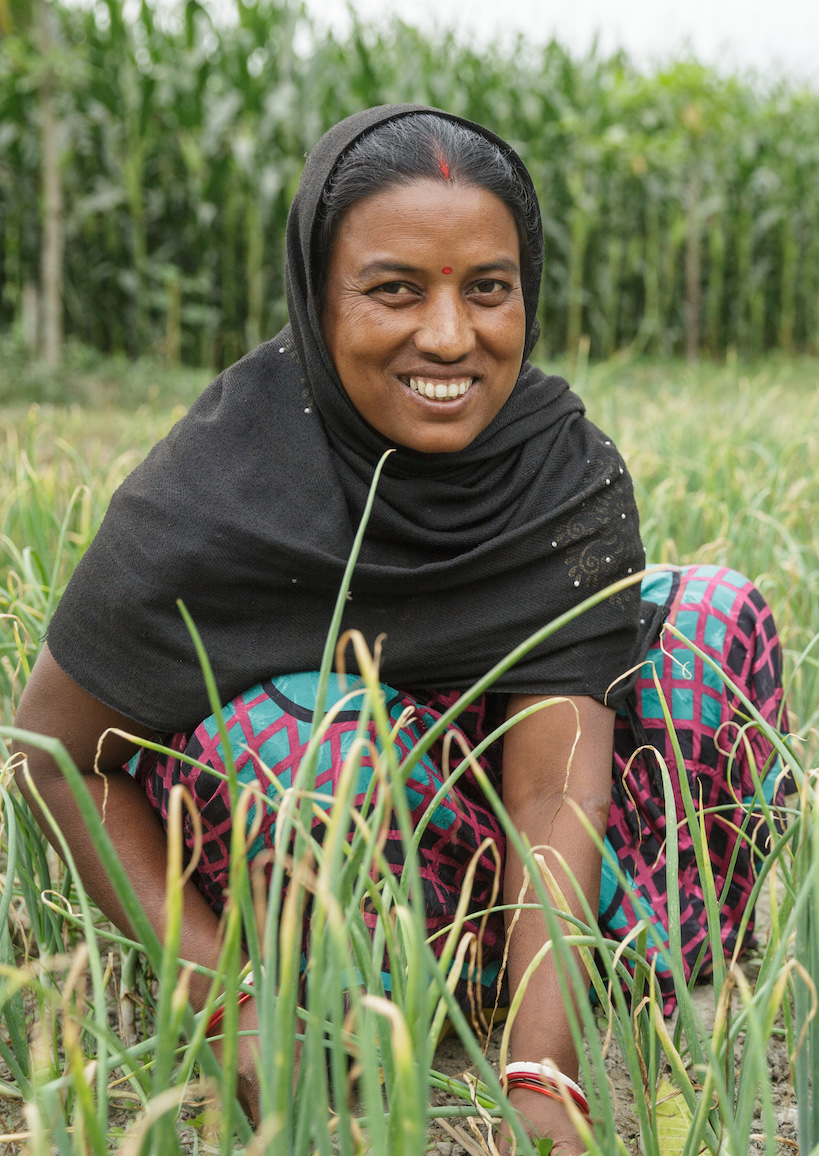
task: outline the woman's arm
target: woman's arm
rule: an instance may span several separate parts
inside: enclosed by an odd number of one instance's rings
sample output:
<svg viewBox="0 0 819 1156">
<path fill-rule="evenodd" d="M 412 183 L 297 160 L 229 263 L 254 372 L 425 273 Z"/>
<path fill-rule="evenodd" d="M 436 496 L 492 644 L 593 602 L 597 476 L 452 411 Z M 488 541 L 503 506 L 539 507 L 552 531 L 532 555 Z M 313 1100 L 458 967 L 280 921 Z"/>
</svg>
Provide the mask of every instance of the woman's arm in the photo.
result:
<svg viewBox="0 0 819 1156">
<path fill-rule="evenodd" d="M 503 768 L 503 802 L 515 826 L 526 835 L 531 846 L 546 846 L 561 855 L 595 913 L 599 902 L 601 856 L 568 800 L 578 805 L 602 839 L 605 835 L 611 792 L 614 712 L 589 698 L 576 698 L 547 707 L 517 724 L 505 737 Z M 510 1034 L 511 1061 L 540 1062 L 547 1057 L 573 1080 L 577 1077 L 578 1063 L 569 1025 L 569 1010 L 565 1007 L 551 952 L 531 978 Z M 561 1103 L 535 1092 L 514 1089 L 509 1099 L 544 1134 L 556 1140 L 555 1155 L 584 1152 Z M 548 938 L 544 916 L 537 910 L 521 912 L 510 939 L 508 965 L 510 989 L 515 991 L 530 961 Z M 512 847 L 507 850 L 504 879 L 504 902 L 517 904 L 523 880 L 522 865 Z M 573 912 L 583 918 L 574 890 L 556 855 L 545 849 L 543 854 Z M 509 715 L 542 700 L 542 696 L 514 696 L 509 704 Z M 578 726 L 579 736 L 567 777 L 567 769 Z M 525 899 L 530 902 L 536 898 L 530 887 Z"/>
<path fill-rule="evenodd" d="M 110 727 L 120 728 L 139 737 L 150 737 L 150 730 L 112 710 L 81 688 L 61 669 L 45 645 L 25 687 L 15 721 L 16 727 L 59 739 L 86 778 L 86 784 L 100 811 L 106 786 L 105 826 L 136 893 L 160 941 L 164 936 L 167 847 L 165 832 L 138 784 L 121 768 L 138 748 L 115 734 L 105 737 L 98 765 L 106 779 L 93 773 L 99 738 Z M 129 935 L 133 931 L 89 837 L 69 785 L 51 756 L 37 747 L 27 745 L 16 748 L 26 754 L 32 781 L 52 815 L 57 818 L 89 895 L 110 920 Z M 208 967 L 215 967 L 219 957 L 218 920 L 195 885 L 189 881 L 184 892 L 184 912 L 180 956 Z M 16 782 L 52 844 L 55 838 L 31 793 L 21 767 L 17 767 Z M 190 1000 L 197 1010 L 205 1003 L 210 981 L 195 974 L 191 976 Z"/>
<path fill-rule="evenodd" d="M 139 737 L 150 737 L 152 731 L 105 706 L 75 683 L 56 662 L 46 644 L 38 658 L 23 693 L 15 721 L 18 728 L 60 739 L 86 780 L 86 784 L 101 813 L 106 789 L 104 821 L 110 838 L 159 941 L 164 940 L 167 843 L 165 832 L 140 786 L 122 768 L 138 747 L 117 735 L 106 735 L 97 765 L 106 778 L 93 773 L 100 735 L 113 726 Z M 26 754 L 32 781 L 67 841 L 86 890 L 103 913 L 126 934 L 134 933 L 88 834 L 70 788 L 52 757 L 35 746 L 19 745 L 15 749 Z M 210 969 L 217 966 L 221 949 L 219 920 L 193 882 L 189 880 L 184 889 L 180 957 Z M 246 1111 L 258 1124 L 259 1092 L 252 1036 L 240 1037 L 237 1093 Z M 196 1012 L 204 1006 L 212 982 L 208 978 L 192 972 L 189 985 L 189 999 Z M 16 769 L 16 782 L 52 844 L 55 837 L 31 793 L 21 766 Z M 258 1026 L 256 1005 L 253 999 L 240 1008 L 239 1031 L 255 1031 Z M 222 1048 L 217 1041 L 213 1046 L 218 1059 Z"/>
</svg>

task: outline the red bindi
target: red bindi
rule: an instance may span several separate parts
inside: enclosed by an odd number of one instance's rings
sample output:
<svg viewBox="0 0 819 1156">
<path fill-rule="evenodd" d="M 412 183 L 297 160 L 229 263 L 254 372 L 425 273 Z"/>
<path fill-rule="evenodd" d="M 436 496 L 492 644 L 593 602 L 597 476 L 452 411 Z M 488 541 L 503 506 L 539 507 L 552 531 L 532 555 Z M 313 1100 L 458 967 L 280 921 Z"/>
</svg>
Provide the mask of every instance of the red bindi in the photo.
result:
<svg viewBox="0 0 819 1156">
<path fill-rule="evenodd" d="M 442 273 L 445 274 L 451 274 L 452 272 L 452 268 L 448 266 L 444 266 L 442 269 Z"/>
</svg>

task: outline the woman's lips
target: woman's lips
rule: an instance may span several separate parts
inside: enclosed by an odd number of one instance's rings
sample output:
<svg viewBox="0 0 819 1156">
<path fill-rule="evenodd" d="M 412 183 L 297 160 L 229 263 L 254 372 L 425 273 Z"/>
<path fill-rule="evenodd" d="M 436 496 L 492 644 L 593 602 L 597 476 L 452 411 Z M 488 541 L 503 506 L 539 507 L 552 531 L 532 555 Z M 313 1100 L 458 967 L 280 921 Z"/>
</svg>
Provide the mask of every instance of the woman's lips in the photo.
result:
<svg viewBox="0 0 819 1156">
<path fill-rule="evenodd" d="M 464 395 L 472 385 L 475 379 L 471 377 L 451 378 L 445 380 L 416 377 L 409 377 L 409 384 L 410 389 L 432 400 L 451 400 Z"/>
</svg>

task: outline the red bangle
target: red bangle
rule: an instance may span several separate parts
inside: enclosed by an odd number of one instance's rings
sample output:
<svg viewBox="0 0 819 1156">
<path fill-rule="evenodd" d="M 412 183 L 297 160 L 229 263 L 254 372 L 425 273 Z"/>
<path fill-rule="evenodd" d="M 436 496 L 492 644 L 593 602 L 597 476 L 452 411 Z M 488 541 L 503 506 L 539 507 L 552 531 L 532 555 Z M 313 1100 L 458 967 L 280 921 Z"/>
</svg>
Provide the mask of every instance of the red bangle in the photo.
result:
<svg viewBox="0 0 819 1156">
<path fill-rule="evenodd" d="M 569 1086 L 568 1082 L 557 1081 L 534 1072 L 510 1073 L 506 1078 L 507 1091 L 517 1088 L 539 1092 L 552 1098 L 564 1101 L 563 1089 L 568 1094 L 587 1120 L 591 1117 L 588 1103 L 585 1097 L 576 1087 Z"/>
<path fill-rule="evenodd" d="M 213 1012 L 208 1022 L 206 1030 L 206 1038 L 209 1038 L 213 1030 L 222 1022 L 227 1007 L 223 1004 Z M 237 1009 L 253 997 L 254 992 L 243 991 L 238 994 L 237 1001 Z M 245 984 L 252 985 L 253 981 L 253 976 L 251 971 L 243 980 Z"/>
<path fill-rule="evenodd" d="M 562 1097 L 555 1091 L 539 1083 L 534 1083 L 524 1079 L 511 1077 L 508 1081 L 508 1091 L 519 1088 L 538 1092 L 554 1099 L 562 1101 Z"/>
</svg>

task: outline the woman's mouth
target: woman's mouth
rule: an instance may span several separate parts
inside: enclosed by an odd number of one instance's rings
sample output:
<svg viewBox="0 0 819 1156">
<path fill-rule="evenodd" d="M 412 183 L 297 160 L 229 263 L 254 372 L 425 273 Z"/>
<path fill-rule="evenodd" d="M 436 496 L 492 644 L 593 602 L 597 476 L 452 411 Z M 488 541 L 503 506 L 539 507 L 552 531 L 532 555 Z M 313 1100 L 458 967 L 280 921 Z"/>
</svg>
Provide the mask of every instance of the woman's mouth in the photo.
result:
<svg viewBox="0 0 819 1156">
<path fill-rule="evenodd" d="M 444 380 L 438 379 L 426 379 L 418 377 L 409 377 L 409 388 L 430 399 L 440 401 L 455 399 L 465 394 L 474 382 L 475 378 L 471 377 Z"/>
</svg>

